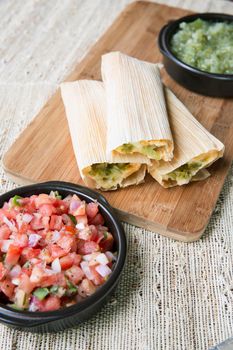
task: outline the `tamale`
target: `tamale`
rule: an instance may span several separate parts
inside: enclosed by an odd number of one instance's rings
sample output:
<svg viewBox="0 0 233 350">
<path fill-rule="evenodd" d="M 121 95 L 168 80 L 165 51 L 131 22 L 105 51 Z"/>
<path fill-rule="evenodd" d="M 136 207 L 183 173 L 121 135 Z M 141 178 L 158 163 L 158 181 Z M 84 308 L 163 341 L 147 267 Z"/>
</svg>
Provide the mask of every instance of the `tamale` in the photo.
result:
<svg viewBox="0 0 233 350">
<path fill-rule="evenodd" d="M 85 80 L 81 80 L 74 82 L 69 82 L 61 84 L 61 91 L 69 126 L 73 147 L 80 173 L 84 182 L 89 186 L 104 190 L 112 190 L 118 187 L 124 187 L 133 184 L 137 184 L 143 181 L 145 174 L 146 166 L 142 164 L 144 161 L 143 157 L 137 156 L 130 158 L 124 155 L 118 155 L 114 161 L 108 161 L 106 157 L 106 131 L 107 127 L 106 120 L 105 95 L 104 87 L 102 82 Z"/>
<path fill-rule="evenodd" d="M 165 95 L 168 113 L 175 146 L 174 151 L 174 158 L 169 162 L 160 161 L 160 162 L 153 161 L 152 165 L 147 168 L 149 172 L 164 188 L 187 184 L 191 181 L 196 181 L 204 179 L 210 175 L 206 168 L 208 167 L 219 158 L 223 156 L 224 150 L 224 145 L 198 122 L 191 113 L 179 99 L 167 88 L 165 88 Z"/>
<path fill-rule="evenodd" d="M 102 56 L 102 67 L 101 65 L 102 76 L 105 86 L 107 110 L 108 130 L 106 151 L 108 156 L 114 157 L 118 154 L 127 154 L 131 156 L 138 154 L 145 156 L 147 162 L 151 159 L 170 161 L 173 156 L 173 141 L 168 119 L 162 83 L 158 66 L 148 62 L 141 61 L 118 52 L 112 52 Z"/>
</svg>

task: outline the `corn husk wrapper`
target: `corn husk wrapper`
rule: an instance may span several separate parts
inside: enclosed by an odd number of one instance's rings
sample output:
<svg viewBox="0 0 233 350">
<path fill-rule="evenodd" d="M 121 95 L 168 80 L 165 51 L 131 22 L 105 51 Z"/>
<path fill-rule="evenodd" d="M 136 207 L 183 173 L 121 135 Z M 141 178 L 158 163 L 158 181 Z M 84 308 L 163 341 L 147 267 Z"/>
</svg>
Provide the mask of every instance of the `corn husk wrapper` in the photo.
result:
<svg viewBox="0 0 233 350">
<path fill-rule="evenodd" d="M 191 181 L 198 181 L 207 178 L 210 174 L 205 168 L 209 166 L 219 158 L 223 156 L 224 150 L 224 145 L 215 137 L 206 130 L 194 117 L 179 99 L 167 88 L 165 88 L 165 96 L 169 118 L 174 140 L 175 147 L 174 150 L 174 157 L 172 161 L 168 162 L 160 161 L 162 162 L 153 162 L 153 165 L 148 167 L 149 172 L 163 187 L 172 187 L 174 184 L 167 185 L 163 180 L 166 175 L 183 165 L 193 160 L 193 159 L 198 161 L 204 159 L 207 163 L 204 167 L 195 174 Z"/>
<path fill-rule="evenodd" d="M 100 188 L 98 184 L 91 178 L 88 175 L 90 168 L 93 164 L 105 163 L 109 162 L 113 164 L 113 160 L 108 159 L 106 157 L 106 136 L 107 128 L 106 119 L 105 96 L 104 86 L 102 82 L 86 80 L 81 80 L 74 82 L 69 82 L 61 84 L 61 93 L 64 104 L 75 155 L 80 172 L 82 178 L 87 185 L 93 187 Z M 135 169 L 133 173 L 129 173 L 127 178 L 120 182 L 119 186 L 124 187 L 133 184 L 141 183 L 144 179 L 146 166 L 143 163 L 145 157 L 135 156 L 129 160 L 135 164 Z M 117 163 L 128 163 L 129 161 L 127 156 L 118 155 L 114 160 Z"/>
<path fill-rule="evenodd" d="M 103 80 L 105 84 L 107 109 L 108 126 L 107 149 L 107 156 L 116 155 L 116 148 L 125 144 L 138 142 L 142 142 L 146 145 L 153 144 L 164 149 L 163 160 L 171 160 L 173 156 L 173 141 L 168 119 L 163 89 L 159 69 L 156 64 L 146 62 L 130 57 L 119 52 L 112 52 L 102 56 L 102 64 L 101 68 Z"/>
</svg>

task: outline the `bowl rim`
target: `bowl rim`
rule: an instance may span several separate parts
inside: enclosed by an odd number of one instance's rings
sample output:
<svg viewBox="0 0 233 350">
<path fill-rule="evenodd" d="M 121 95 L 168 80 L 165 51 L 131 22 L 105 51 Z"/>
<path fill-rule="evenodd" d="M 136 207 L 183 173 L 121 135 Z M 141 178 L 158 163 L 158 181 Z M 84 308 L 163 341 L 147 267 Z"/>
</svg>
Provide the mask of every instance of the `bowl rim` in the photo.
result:
<svg viewBox="0 0 233 350">
<path fill-rule="evenodd" d="M 23 327 L 22 321 L 28 321 L 33 322 L 28 325 L 25 324 L 25 328 L 30 328 L 54 321 L 64 317 L 68 317 L 88 309 L 98 303 L 108 295 L 117 283 L 125 263 L 127 250 L 127 245 L 125 233 L 122 225 L 111 206 L 102 194 L 81 185 L 60 181 L 49 181 L 16 188 L 1 195 L 0 196 L 0 202 L 3 202 L 10 198 L 16 194 L 25 195 L 35 192 L 40 193 L 55 190 L 72 192 L 82 196 L 85 201 L 97 200 L 104 217 L 106 214 L 108 218 L 114 226 L 115 232 L 118 238 L 118 251 L 117 260 L 115 264 L 114 269 L 109 278 L 95 293 L 83 300 L 71 306 L 52 311 L 41 312 L 35 311 L 36 312 L 16 310 L 4 304 L 0 304 L 0 321 L 7 323 L 16 323 Z"/>
<path fill-rule="evenodd" d="M 199 18 L 204 19 L 208 21 L 215 20 L 220 22 L 229 21 L 233 23 L 233 15 L 221 13 L 206 12 L 204 13 L 198 13 L 184 16 L 179 18 L 175 20 L 170 21 L 162 27 L 159 33 L 158 40 L 160 51 L 173 61 L 178 65 L 192 73 L 200 75 L 206 77 L 215 78 L 218 80 L 233 80 L 233 74 L 227 74 L 213 73 L 206 71 L 201 70 L 186 63 L 182 61 L 178 58 L 175 55 L 171 50 L 169 40 L 171 36 L 175 34 L 181 22 L 191 22 Z"/>
</svg>

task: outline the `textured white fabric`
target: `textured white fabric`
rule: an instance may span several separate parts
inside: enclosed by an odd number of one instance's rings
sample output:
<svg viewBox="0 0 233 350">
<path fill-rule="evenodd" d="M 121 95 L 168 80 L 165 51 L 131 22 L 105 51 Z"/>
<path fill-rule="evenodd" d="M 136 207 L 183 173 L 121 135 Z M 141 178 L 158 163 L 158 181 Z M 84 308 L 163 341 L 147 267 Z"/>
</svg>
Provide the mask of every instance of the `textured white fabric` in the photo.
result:
<svg viewBox="0 0 233 350">
<path fill-rule="evenodd" d="M 233 175 L 231 170 L 205 235 L 199 242 L 187 244 L 176 242 L 145 230 L 125 225 L 129 245 L 128 260 L 121 282 L 114 296 L 98 315 L 78 328 L 56 334 L 44 335 L 28 334 L 0 325 L 0 349 L 7 350 L 30 349 L 63 350 L 126 350 L 205 350 L 233 334 L 233 203 Z M 6 0 L 0 3 L 0 158 L 20 132 L 40 109 L 62 80 L 76 63 L 84 56 L 88 49 L 97 39 L 129 1 L 125 0 L 67 0 L 63 1 L 47 0 L 26 0 L 22 1 Z M 201 11 L 212 10 L 233 13 L 233 3 L 222 1 L 193 1 L 171 0 L 166 3 Z M 1 167 L 0 172 L 0 194 L 17 186 L 6 178 Z"/>
</svg>

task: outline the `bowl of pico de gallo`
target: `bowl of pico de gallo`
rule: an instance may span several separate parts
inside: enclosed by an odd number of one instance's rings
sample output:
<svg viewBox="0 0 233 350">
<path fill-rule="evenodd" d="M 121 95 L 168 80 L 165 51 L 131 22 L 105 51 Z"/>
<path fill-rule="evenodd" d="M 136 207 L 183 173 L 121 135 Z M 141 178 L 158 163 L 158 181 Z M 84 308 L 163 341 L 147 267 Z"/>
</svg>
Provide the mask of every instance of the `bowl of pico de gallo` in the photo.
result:
<svg viewBox="0 0 233 350">
<path fill-rule="evenodd" d="M 117 285 L 124 266 L 127 248 L 124 230 L 113 209 L 102 195 L 88 188 L 79 185 L 63 182 L 54 181 L 17 188 L 0 196 L 0 322 L 12 327 L 34 332 L 55 332 L 78 325 L 88 319 L 104 306 Z"/>
</svg>

